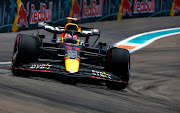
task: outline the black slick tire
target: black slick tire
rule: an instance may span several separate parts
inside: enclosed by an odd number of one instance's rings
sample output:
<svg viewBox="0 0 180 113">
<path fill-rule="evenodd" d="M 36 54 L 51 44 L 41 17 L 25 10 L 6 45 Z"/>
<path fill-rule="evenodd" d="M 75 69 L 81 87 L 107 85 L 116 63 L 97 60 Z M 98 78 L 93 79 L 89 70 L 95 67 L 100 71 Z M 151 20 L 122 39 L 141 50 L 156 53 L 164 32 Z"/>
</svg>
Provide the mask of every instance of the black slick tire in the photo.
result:
<svg viewBox="0 0 180 113">
<path fill-rule="evenodd" d="M 21 75 L 24 73 L 20 70 L 16 69 L 18 67 L 22 65 L 23 64 L 29 63 L 37 60 L 37 59 L 39 52 L 40 41 L 38 37 L 32 35 L 32 36 L 30 35 L 20 34 L 16 37 L 15 41 L 13 53 L 12 59 L 11 70 L 14 75 Z"/>
<path fill-rule="evenodd" d="M 129 74 L 130 66 L 130 55 L 128 50 L 120 48 L 111 48 L 108 53 L 109 68 L 110 68 L 109 70 L 115 75 L 121 78 L 122 80 L 127 82 L 128 84 L 129 78 L 130 72 Z M 112 89 L 114 88 L 123 89 L 127 87 L 127 85 L 121 85 L 120 83 L 109 82 L 107 83 L 107 87 L 108 87 Z M 120 85 L 122 86 L 118 86 L 118 84 Z"/>
</svg>

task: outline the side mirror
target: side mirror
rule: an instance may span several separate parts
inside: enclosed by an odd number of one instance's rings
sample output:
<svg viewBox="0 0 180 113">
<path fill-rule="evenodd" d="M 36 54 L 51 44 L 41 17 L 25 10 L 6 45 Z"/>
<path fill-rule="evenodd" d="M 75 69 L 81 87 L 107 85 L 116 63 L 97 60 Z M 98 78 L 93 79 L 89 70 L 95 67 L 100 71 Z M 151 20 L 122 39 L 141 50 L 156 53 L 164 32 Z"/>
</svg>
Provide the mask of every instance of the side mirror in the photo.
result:
<svg viewBox="0 0 180 113">
<path fill-rule="evenodd" d="M 44 28 L 44 27 L 46 23 L 42 22 L 38 22 L 38 28 Z"/>
<path fill-rule="evenodd" d="M 97 35 L 100 36 L 100 30 L 96 29 L 93 29 L 92 32 L 93 35 Z"/>
<path fill-rule="evenodd" d="M 46 38 L 45 37 L 45 35 L 39 34 L 37 35 L 42 39 Z"/>
</svg>

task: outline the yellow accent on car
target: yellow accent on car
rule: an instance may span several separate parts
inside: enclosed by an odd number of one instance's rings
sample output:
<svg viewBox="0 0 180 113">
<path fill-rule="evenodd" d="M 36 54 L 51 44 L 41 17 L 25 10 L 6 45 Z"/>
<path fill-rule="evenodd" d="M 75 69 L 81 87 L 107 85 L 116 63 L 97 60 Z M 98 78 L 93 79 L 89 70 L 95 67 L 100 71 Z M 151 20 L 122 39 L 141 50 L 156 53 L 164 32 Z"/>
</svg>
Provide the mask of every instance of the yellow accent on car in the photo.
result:
<svg viewBox="0 0 180 113">
<path fill-rule="evenodd" d="M 105 72 L 104 71 L 103 73 L 106 78 L 107 76 Z"/>
<path fill-rule="evenodd" d="M 79 70 L 79 61 L 76 59 L 66 59 L 65 61 L 65 65 L 66 71 L 70 72 L 71 73 L 78 72 Z"/>
<path fill-rule="evenodd" d="M 67 30 L 67 26 L 69 25 L 73 25 L 77 27 L 77 31 L 80 32 L 81 32 L 81 26 L 80 28 L 77 24 L 73 23 L 67 23 L 65 26 L 65 30 Z"/>
<path fill-rule="evenodd" d="M 48 62 L 47 65 L 45 67 L 46 69 L 49 65 L 49 64 Z"/>
<path fill-rule="evenodd" d="M 78 44 L 80 44 L 80 40 L 78 39 L 76 44 L 80 45 Z"/>
<path fill-rule="evenodd" d="M 62 43 L 64 43 L 64 37 L 62 37 Z"/>
</svg>

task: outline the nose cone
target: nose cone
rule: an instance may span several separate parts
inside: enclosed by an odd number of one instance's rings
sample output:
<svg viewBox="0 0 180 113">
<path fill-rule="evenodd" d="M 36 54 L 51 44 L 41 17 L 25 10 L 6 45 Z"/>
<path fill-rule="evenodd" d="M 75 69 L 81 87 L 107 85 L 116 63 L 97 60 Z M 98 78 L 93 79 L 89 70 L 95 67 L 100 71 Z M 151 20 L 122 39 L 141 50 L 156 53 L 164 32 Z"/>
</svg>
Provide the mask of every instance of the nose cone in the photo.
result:
<svg viewBox="0 0 180 113">
<path fill-rule="evenodd" d="M 74 73 L 79 71 L 79 59 L 75 59 L 65 58 L 65 65 L 66 71 L 68 71 L 70 73 Z"/>
</svg>

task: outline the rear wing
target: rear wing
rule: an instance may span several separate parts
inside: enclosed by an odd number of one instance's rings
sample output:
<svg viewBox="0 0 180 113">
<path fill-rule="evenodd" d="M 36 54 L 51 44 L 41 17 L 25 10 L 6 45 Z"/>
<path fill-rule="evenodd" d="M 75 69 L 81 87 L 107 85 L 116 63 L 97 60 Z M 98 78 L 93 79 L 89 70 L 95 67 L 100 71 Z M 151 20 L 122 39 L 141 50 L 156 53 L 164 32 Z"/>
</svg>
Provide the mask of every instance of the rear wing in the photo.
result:
<svg viewBox="0 0 180 113">
<path fill-rule="evenodd" d="M 39 22 L 38 25 L 37 29 L 43 29 L 52 33 L 56 33 L 59 34 L 72 32 L 76 34 L 80 34 L 82 36 L 94 36 L 95 35 L 100 36 L 100 31 L 98 29 L 90 28 L 80 27 L 81 31 L 79 32 L 78 32 L 74 30 L 67 30 L 63 29 L 66 27 L 62 26 L 58 26 L 56 25 L 43 22 Z M 71 34 L 72 34 L 72 33 L 69 33 Z"/>
</svg>

